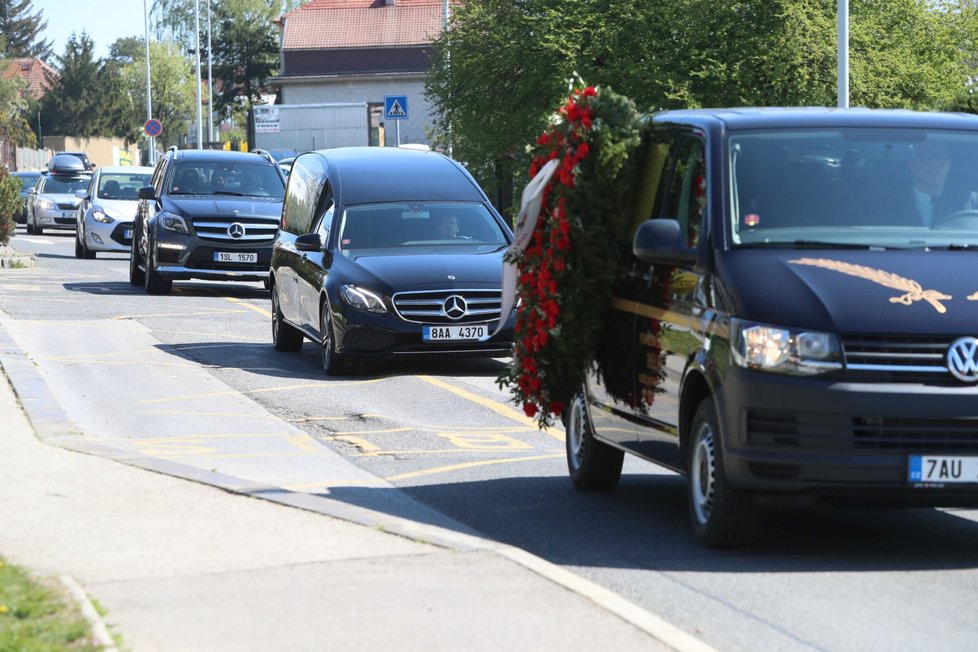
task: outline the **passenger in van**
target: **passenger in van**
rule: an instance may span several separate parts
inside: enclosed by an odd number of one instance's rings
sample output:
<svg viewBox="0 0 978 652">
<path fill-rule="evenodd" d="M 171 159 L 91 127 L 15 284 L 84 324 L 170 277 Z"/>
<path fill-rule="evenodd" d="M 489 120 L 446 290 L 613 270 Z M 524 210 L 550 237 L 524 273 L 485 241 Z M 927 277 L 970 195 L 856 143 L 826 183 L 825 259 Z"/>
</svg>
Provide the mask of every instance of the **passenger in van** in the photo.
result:
<svg viewBox="0 0 978 652">
<path fill-rule="evenodd" d="M 445 215 L 440 217 L 437 225 L 438 237 L 441 239 L 456 239 L 464 237 L 458 234 L 458 221 L 456 215 Z"/>
<path fill-rule="evenodd" d="M 965 188 L 954 188 L 948 181 L 952 166 L 950 151 L 946 143 L 935 141 L 924 141 L 913 145 L 914 156 L 906 163 L 912 175 L 912 197 L 904 197 L 903 205 L 911 208 L 908 222 L 925 226 L 932 226 L 940 223 L 941 218 L 960 211 L 978 209 L 978 193 Z"/>
</svg>

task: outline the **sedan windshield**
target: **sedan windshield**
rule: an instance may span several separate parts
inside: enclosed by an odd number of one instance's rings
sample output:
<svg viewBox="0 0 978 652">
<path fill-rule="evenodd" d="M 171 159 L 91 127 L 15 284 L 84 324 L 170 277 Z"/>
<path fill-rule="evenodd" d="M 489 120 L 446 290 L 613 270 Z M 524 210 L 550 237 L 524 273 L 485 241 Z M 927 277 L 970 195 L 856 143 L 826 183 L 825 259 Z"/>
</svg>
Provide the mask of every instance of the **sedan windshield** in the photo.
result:
<svg viewBox="0 0 978 652">
<path fill-rule="evenodd" d="M 142 187 L 150 185 L 151 175 L 147 173 L 130 174 L 126 173 L 103 173 L 100 177 L 97 192 L 98 198 L 109 199 L 121 199 L 138 200 L 138 190 Z"/>
<path fill-rule="evenodd" d="M 343 216 L 338 237 L 339 249 L 347 255 L 379 254 L 477 253 L 495 251 L 509 243 L 503 229 L 485 205 L 476 203 L 444 202 L 371 204 L 348 207 Z"/>
<path fill-rule="evenodd" d="M 978 247 L 978 134 L 945 130 L 891 129 L 814 129 L 754 132 L 730 137 L 730 192 L 733 245 L 738 246 L 848 247 L 913 248 Z"/>
<path fill-rule="evenodd" d="M 77 190 L 83 189 L 87 188 L 90 181 L 90 177 L 74 177 L 46 176 L 42 180 L 38 189 L 39 194 L 72 194 Z"/>
</svg>

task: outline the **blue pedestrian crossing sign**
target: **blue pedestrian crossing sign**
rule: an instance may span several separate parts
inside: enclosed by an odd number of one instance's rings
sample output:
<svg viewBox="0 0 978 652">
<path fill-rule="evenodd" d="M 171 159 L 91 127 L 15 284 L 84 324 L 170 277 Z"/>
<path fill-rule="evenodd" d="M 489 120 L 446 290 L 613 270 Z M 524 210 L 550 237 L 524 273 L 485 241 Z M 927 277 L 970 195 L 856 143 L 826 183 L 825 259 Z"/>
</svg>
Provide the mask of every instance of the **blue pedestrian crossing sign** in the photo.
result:
<svg viewBox="0 0 978 652">
<path fill-rule="evenodd" d="M 385 119 L 390 120 L 403 120 L 408 118 L 408 103 L 406 95 L 399 95 L 395 96 L 385 96 Z"/>
</svg>

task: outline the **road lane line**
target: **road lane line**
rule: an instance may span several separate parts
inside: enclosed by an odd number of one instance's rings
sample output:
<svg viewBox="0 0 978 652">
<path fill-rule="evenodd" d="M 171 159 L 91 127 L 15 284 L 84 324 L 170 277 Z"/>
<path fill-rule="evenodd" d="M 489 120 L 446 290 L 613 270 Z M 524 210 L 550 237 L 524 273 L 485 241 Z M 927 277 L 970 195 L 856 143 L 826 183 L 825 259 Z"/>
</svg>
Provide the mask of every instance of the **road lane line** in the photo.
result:
<svg viewBox="0 0 978 652">
<path fill-rule="evenodd" d="M 538 428 L 536 421 L 509 407 L 494 400 L 488 399 L 430 376 L 418 375 L 417 378 L 455 394 L 465 399 L 483 406 L 507 418 L 542 431 L 553 438 L 563 442 L 564 434 L 547 428 Z"/>
<path fill-rule="evenodd" d="M 299 389 L 312 388 L 342 388 L 351 386 L 378 383 L 389 379 L 386 378 L 359 381 L 345 381 L 330 383 L 319 382 L 242 391 L 232 390 L 227 391 L 174 396 L 154 399 L 145 399 L 137 402 L 137 404 L 150 404 L 189 400 L 220 396 L 231 396 L 259 394 L 269 392 L 291 391 Z"/>
<path fill-rule="evenodd" d="M 232 303 L 238 304 L 250 309 L 269 319 L 272 319 L 272 314 L 269 312 L 244 300 L 233 297 L 226 297 L 226 300 Z"/>
<path fill-rule="evenodd" d="M 486 460 L 452 465 L 396 475 L 383 478 L 386 481 L 391 482 L 425 476 L 451 472 L 483 466 L 524 462 L 561 458 L 565 456 L 565 452 L 542 455 L 516 458 L 509 458 L 501 460 Z"/>
</svg>

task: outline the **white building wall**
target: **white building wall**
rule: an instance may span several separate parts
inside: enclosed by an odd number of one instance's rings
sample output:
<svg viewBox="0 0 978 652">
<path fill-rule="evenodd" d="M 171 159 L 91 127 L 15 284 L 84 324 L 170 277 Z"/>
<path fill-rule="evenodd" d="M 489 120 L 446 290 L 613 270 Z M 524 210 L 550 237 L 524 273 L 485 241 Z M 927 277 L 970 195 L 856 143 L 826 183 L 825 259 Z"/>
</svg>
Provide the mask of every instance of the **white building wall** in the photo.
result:
<svg viewBox="0 0 978 652">
<path fill-rule="evenodd" d="M 383 104 L 386 95 L 406 95 L 408 100 L 408 119 L 398 121 L 390 120 L 384 122 L 387 146 L 397 145 L 397 127 L 396 122 L 400 122 L 400 142 L 431 144 L 426 132 L 433 127 L 433 119 L 430 105 L 424 98 L 424 80 L 420 78 L 397 80 L 348 80 L 325 82 L 293 83 L 283 84 L 281 104 L 289 105 L 358 102 Z"/>
</svg>

